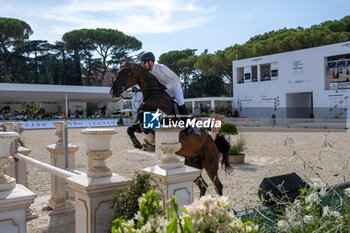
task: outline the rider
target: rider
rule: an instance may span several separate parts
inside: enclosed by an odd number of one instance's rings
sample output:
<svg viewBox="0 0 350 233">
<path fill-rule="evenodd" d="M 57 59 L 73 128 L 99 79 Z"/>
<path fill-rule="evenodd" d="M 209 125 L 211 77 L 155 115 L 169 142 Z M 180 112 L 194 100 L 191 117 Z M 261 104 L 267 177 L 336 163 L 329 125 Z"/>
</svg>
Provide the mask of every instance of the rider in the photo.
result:
<svg viewBox="0 0 350 233">
<path fill-rule="evenodd" d="M 184 102 L 184 98 L 183 91 L 181 86 L 180 79 L 177 75 L 166 66 L 162 64 L 155 64 L 155 57 L 153 53 L 151 52 L 144 52 L 141 56 L 140 58 L 142 67 L 151 72 L 157 79 L 160 83 L 166 87 L 166 92 L 171 96 L 175 97 L 176 101 L 179 106 L 179 110 L 181 115 L 189 115 L 188 111 Z"/>
</svg>

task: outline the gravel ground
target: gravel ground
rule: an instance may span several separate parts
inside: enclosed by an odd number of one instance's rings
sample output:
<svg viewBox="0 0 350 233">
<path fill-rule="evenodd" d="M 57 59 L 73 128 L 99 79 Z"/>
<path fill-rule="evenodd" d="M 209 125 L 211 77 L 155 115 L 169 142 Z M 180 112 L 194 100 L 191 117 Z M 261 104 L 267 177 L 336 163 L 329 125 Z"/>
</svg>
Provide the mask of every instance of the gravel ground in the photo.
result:
<svg viewBox="0 0 350 233">
<path fill-rule="evenodd" d="M 243 132 L 248 140 L 246 155 L 246 163 L 241 165 L 232 165 L 234 169 L 233 173 L 226 176 L 222 168 L 219 172 L 219 177 L 224 186 L 224 195 L 230 197 L 234 209 L 238 210 L 250 206 L 260 204 L 257 195 L 258 188 L 263 178 L 294 172 L 304 178 L 310 177 L 310 170 L 305 164 L 304 160 L 317 165 L 316 172 L 329 184 L 334 184 L 348 180 L 349 174 L 348 166 L 350 145 L 349 140 L 350 132 L 330 132 L 327 136 L 327 141 L 331 146 L 324 147 L 320 155 L 321 148 L 324 142 L 325 132 Z M 38 168 L 28 165 L 27 168 L 29 189 L 36 193 L 38 197 L 32 207 L 33 213 L 40 217 L 27 222 L 27 232 L 31 233 L 46 232 L 62 232 L 69 233 L 74 232 L 74 213 L 68 213 L 49 216 L 48 211 L 42 210 L 50 196 L 50 174 Z M 154 165 L 154 153 L 143 152 L 134 149 L 126 131 L 126 127 L 117 127 L 119 134 L 112 136 L 111 147 L 113 154 L 106 162 L 113 172 L 131 179 L 136 171 Z M 55 130 L 25 130 L 21 137 L 24 141 L 27 148 L 32 150 L 30 157 L 49 163 L 50 159 L 49 153 L 45 147 L 56 142 Z M 76 169 L 85 171 L 85 139 L 80 133 L 81 129 L 69 129 L 69 142 L 79 146 L 75 159 Z M 207 194 L 216 195 L 214 187 L 203 170 L 202 175 L 209 185 Z M 195 197 L 199 198 L 199 190 L 195 186 Z M 285 143 L 287 137 L 292 139 L 293 143 Z M 232 136 L 231 140 L 235 140 L 236 136 Z M 137 137 L 142 141 L 142 136 Z M 313 172 L 311 177 L 316 177 Z M 291 150 L 292 146 L 296 153 Z"/>
</svg>

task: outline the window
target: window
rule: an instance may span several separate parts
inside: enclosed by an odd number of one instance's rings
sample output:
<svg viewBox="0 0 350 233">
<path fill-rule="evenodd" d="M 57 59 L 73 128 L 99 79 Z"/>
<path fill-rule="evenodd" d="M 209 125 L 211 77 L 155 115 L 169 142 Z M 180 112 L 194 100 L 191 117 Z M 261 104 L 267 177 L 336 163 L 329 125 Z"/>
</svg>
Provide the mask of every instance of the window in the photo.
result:
<svg viewBox="0 0 350 233">
<path fill-rule="evenodd" d="M 237 83 L 244 83 L 244 68 L 242 67 L 238 68 L 237 69 Z"/>
<path fill-rule="evenodd" d="M 250 73 L 246 73 L 244 74 L 245 80 L 250 80 L 251 78 L 251 74 Z"/>
<path fill-rule="evenodd" d="M 271 76 L 273 77 L 277 77 L 278 75 L 278 70 L 271 70 Z"/>
<path fill-rule="evenodd" d="M 258 81 L 257 74 L 257 66 L 255 65 L 256 66 L 252 66 L 252 82 L 257 82 Z"/>
<path fill-rule="evenodd" d="M 335 62 L 328 62 L 328 68 L 336 68 L 337 67 L 337 63 Z"/>
<path fill-rule="evenodd" d="M 346 61 L 344 60 L 340 61 L 339 60 L 338 65 L 341 67 L 345 67 L 346 65 Z"/>
<path fill-rule="evenodd" d="M 260 81 L 270 81 L 271 79 L 270 75 L 271 71 L 270 66 L 272 65 L 268 64 L 263 64 L 261 65 L 260 66 L 261 74 Z"/>
</svg>

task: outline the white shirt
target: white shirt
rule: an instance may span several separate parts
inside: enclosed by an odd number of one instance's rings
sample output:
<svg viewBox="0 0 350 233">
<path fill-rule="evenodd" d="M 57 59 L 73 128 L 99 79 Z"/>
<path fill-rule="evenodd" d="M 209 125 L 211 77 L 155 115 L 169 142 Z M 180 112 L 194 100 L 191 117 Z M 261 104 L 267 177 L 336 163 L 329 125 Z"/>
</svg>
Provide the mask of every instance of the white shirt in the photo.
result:
<svg viewBox="0 0 350 233">
<path fill-rule="evenodd" d="M 166 66 L 161 64 L 154 64 L 152 71 L 149 71 L 154 75 L 155 75 L 159 82 L 165 86 L 166 86 L 167 89 L 171 89 L 180 83 L 180 78 L 172 71 Z"/>
<path fill-rule="evenodd" d="M 167 88 L 166 92 L 171 96 L 175 97 L 179 106 L 183 105 L 184 103 L 183 91 L 181 85 L 180 78 L 172 71 L 166 66 L 161 64 L 154 64 L 152 71 L 150 71 L 157 79 L 157 80 Z"/>
</svg>

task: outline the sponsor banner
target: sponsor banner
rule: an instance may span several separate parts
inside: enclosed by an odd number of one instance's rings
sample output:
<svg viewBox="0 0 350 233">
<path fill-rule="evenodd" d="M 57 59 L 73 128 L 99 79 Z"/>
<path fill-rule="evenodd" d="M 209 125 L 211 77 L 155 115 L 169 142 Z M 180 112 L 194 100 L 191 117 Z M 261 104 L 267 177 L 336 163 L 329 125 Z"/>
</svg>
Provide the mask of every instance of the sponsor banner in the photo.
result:
<svg viewBox="0 0 350 233">
<path fill-rule="evenodd" d="M 71 123 L 68 126 L 68 128 L 78 128 L 97 127 L 114 127 L 119 125 L 117 123 L 118 119 L 83 119 L 77 120 L 73 119 L 75 120 L 67 120 Z M 51 123 L 56 121 L 58 120 L 54 120 L 50 121 L 48 120 L 46 121 L 19 121 L 24 124 L 21 126 L 25 129 L 52 129 L 56 127 Z M 2 122 L 0 122 L 1 126 Z"/>
</svg>

